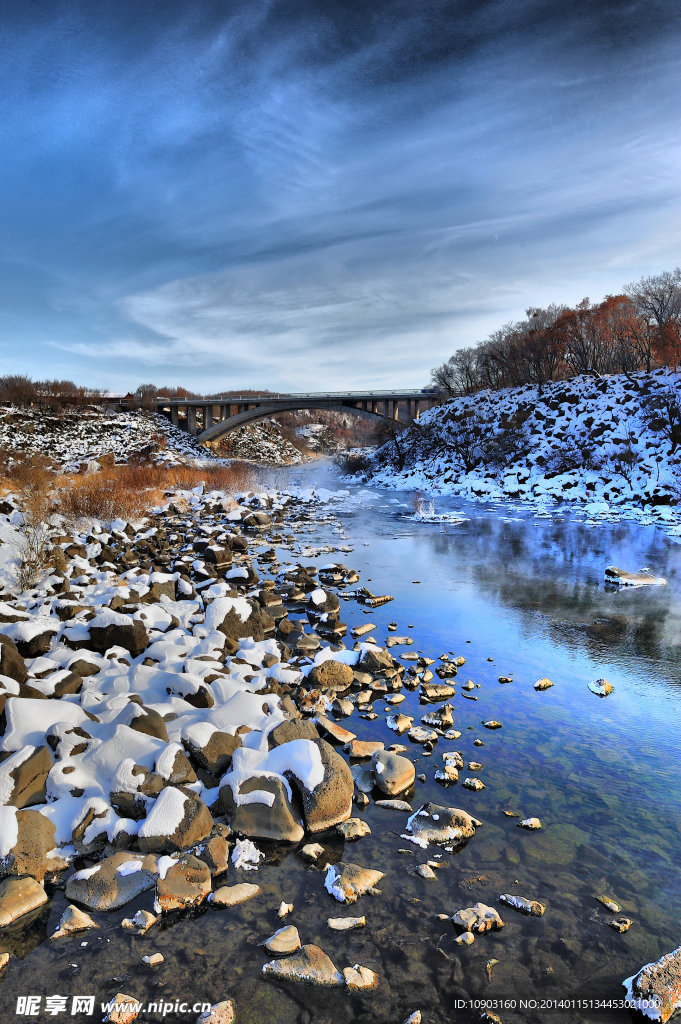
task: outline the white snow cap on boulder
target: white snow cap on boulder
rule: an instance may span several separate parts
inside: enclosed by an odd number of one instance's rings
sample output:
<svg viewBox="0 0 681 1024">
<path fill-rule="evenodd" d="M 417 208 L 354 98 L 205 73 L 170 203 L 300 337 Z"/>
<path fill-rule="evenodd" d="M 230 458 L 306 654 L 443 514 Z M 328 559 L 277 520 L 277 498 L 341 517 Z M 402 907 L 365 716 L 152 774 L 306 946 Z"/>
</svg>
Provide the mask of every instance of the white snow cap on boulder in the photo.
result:
<svg viewBox="0 0 681 1024">
<path fill-rule="evenodd" d="M 266 752 L 239 747 L 233 752 L 231 771 L 222 778 L 221 786 L 229 785 L 232 791 L 234 801 L 237 806 L 255 803 L 260 803 L 272 807 L 276 798 L 271 791 L 257 790 L 242 795 L 239 790 L 245 782 L 254 777 L 262 776 L 280 778 L 291 800 L 292 797 L 290 785 L 284 773 L 288 771 L 295 776 L 308 791 L 312 791 L 324 780 L 324 767 L 319 748 L 315 743 L 305 739 L 300 739 L 287 742 Z"/>
</svg>

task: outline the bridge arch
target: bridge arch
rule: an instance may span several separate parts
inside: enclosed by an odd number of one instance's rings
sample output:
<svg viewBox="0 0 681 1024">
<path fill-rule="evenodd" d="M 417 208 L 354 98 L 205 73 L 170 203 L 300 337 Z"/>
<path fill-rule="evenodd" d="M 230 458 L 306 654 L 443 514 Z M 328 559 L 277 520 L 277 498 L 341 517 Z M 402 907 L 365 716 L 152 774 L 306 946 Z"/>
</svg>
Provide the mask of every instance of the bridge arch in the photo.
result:
<svg viewBox="0 0 681 1024">
<path fill-rule="evenodd" d="M 389 416 L 350 404 L 326 402 L 319 400 L 280 402 L 263 404 L 228 417 L 197 433 L 197 438 L 200 442 L 215 441 L 237 428 L 262 419 L 269 419 L 280 413 L 299 411 L 307 409 L 317 409 L 348 413 L 370 420 L 390 422 L 399 430 L 406 429 L 410 424 L 394 416 Z"/>
</svg>

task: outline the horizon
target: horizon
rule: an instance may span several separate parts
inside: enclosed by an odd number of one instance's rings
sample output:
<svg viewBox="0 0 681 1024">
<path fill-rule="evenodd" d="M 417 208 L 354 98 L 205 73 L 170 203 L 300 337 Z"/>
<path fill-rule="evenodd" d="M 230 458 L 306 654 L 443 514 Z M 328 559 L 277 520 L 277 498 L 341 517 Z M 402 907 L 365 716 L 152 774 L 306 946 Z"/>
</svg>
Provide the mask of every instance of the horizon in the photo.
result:
<svg viewBox="0 0 681 1024">
<path fill-rule="evenodd" d="M 3 373 L 72 380 L 81 386 L 128 392 L 147 379 L 204 393 L 256 389 L 297 392 L 423 387 L 431 368 L 532 306 L 603 299 L 634 279 L 677 267 L 680 201 L 678 128 L 679 8 L 667 0 L 652 5 L 636 0 L 621 11 L 582 0 L 566 9 L 553 0 L 453 5 L 434 0 L 418 10 L 394 0 L 374 6 L 262 2 L 147 5 L 143 10 L 125 0 L 114 8 L 55 2 L 12 11 L 4 20 L 2 307 Z"/>
</svg>

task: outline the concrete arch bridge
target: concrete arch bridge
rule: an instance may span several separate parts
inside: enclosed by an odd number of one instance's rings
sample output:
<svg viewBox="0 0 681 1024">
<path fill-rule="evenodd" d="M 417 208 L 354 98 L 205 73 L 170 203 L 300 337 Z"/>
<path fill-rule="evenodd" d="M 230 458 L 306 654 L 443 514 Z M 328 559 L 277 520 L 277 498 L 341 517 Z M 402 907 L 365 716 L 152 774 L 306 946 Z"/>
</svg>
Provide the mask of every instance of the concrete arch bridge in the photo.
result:
<svg viewBox="0 0 681 1024">
<path fill-rule="evenodd" d="M 423 389 L 404 391 L 330 392 L 322 393 L 247 395 L 198 399 L 155 399 L 157 411 L 167 416 L 173 424 L 185 429 L 202 443 L 214 441 L 240 426 L 284 412 L 312 409 L 322 409 L 349 413 L 370 419 L 391 420 L 399 430 L 418 422 L 421 413 L 432 406 L 437 399 L 436 393 Z"/>
</svg>

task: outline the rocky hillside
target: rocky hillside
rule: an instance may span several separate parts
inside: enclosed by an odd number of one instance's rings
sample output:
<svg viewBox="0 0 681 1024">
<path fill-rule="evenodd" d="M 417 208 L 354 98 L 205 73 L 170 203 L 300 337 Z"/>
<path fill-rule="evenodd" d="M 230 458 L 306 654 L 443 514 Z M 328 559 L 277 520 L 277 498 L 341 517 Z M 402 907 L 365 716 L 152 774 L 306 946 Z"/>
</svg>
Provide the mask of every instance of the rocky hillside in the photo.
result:
<svg viewBox="0 0 681 1024">
<path fill-rule="evenodd" d="M 422 489 L 429 493 L 456 494 L 481 497 L 549 498 L 603 505 L 676 505 L 681 497 L 681 389 L 678 375 L 661 370 L 650 373 L 576 377 L 568 381 L 486 392 L 450 400 L 426 413 L 415 427 L 391 439 L 367 459 L 363 474 L 375 483 L 393 487 Z"/>
</svg>

